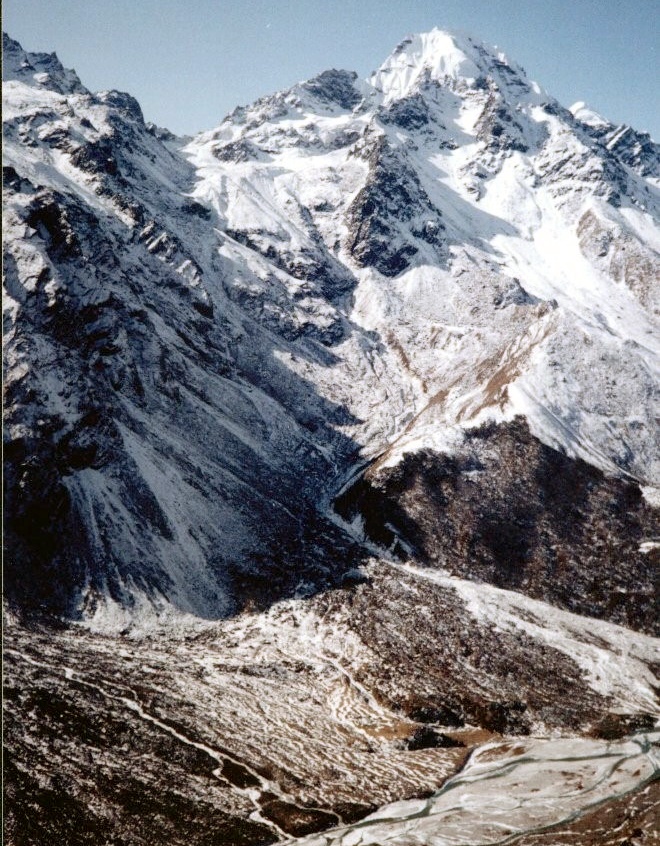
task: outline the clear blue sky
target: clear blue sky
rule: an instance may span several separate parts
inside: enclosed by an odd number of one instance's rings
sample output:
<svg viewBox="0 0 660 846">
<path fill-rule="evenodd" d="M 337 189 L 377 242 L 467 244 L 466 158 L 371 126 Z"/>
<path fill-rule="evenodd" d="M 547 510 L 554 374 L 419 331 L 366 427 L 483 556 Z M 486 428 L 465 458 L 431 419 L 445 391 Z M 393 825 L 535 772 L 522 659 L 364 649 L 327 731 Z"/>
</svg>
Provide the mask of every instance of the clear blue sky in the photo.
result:
<svg viewBox="0 0 660 846">
<path fill-rule="evenodd" d="M 627 122 L 660 140 L 659 82 L 660 0 L 2 0 L 3 28 L 28 50 L 56 51 L 64 64 L 77 70 L 84 84 L 92 90 L 116 88 L 137 96 L 147 119 L 184 134 L 214 127 L 234 106 L 246 103 L 332 67 L 355 70 L 363 77 L 378 66 L 405 35 L 437 26 L 463 30 L 500 48 L 525 67 L 529 75 L 567 106 L 580 98 L 613 122 Z"/>
</svg>

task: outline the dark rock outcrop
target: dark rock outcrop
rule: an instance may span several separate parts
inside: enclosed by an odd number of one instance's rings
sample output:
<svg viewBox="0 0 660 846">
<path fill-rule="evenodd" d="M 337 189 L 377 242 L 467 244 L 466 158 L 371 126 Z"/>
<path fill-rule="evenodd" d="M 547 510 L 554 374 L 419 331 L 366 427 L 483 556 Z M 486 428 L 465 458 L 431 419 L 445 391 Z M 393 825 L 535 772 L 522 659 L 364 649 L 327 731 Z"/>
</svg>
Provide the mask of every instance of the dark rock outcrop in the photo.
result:
<svg viewBox="0 0 660 846">
<path fill-rule="evenodd" d="M 385 137 L 381 136 L 358 148 L 358 154 L 365 156 L 369 164 L 369 175 L 365 186 L 360 190 L 347 211 L 348 238 L 347 249 L 360 267 L 373 267 L 385 276 L 393 277 L 408 269 L 419 252 L 419 240 L 430 246 L 436 262 L 441 262 L 447 258 L 443 235 L 444 226 L 438 209 L 434 207 L 416 175 L 406 163 L 404 153 L 392 148 Z"/>
<path fill-rule="evenodd" d="M 646 554 L 639 550 L 642 539 L 658 535 L 658 513 L 645 502 L 637 484 L 609 477 L 580 459 L 573 459 L 538 442 L 521 419 L 508 424 L 490 425 L 468 432 L 463 447 L 453 456 L 425 451 L 406 455 L 398 466 L 385 470 L 372 469 L 336 502 L 338 512 L 348 518 L 361 514 L 368 537 L 405 557 L 405 548 L 432 566 L 441 566 L 458 575 L 524 593 L 578 613 L 599 617 L 645 631 L 656 631 L 654 575 L 654 553 Z"/>
</svg>

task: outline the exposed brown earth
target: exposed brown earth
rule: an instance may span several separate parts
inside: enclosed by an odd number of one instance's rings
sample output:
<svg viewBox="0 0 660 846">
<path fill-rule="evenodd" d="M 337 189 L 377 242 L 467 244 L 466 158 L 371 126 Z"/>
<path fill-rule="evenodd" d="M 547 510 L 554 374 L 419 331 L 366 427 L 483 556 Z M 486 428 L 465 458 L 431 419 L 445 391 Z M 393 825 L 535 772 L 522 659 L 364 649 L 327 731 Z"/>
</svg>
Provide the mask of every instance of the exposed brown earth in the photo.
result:
<svg viewBox="0 0 660 846">
<path fill-rule="evenodd" d="M 610 801 L 570 822 L 537 834 L 526 834 L 510 842 L 518 846 L 649 846 L 657 843 L 660 838 L 660 784 L 657 780 L 652 782 L 639 791 L 619 799 Z"/>
</svg>

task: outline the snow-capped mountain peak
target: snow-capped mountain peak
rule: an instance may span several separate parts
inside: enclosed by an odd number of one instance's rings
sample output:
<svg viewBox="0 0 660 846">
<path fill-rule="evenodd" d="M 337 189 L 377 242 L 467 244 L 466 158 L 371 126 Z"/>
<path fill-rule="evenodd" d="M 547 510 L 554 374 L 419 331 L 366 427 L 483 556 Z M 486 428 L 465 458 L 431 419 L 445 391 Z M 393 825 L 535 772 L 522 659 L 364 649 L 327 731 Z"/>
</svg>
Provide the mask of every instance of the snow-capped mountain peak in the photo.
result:
<svg viewBox="0 0 660 846">
<path fill-rule="evenodd" d="M 34 579 L 25 593 L 24 567 L 48 568 L 62 556 L 62 606 L 86 613 L 98 595 L 124 604 L 139 594 L 205 615 L 242 597 L 245 567 L 288 588 L 308 565 L 310 513 L 322 524 L 333 562 L 338 542 L 330 504 L 347 479 L 371 459 L 387 471 L 423 450 L 448 451 L 474 426 L 524 416 L 534 438 L 607 471 L 657 486 L 660 473 L 651 433 L 657 352 L 652 328 L 658 243 L 650 215 L 656 204 L 657 148 L 627 127 L 598 133 L 542 94 L 514 63 L 470 38 L 436 30 L 406 39 L 368 83 L 345 71 L 331 70 L 233 112 L 219 127 L 182 144 L 145 124 L 138 103 L 126 93 L 61 94 L 81 84 L 53 55 L 29 54 L 8 39 L 4 94 L 5 174 L 7 438 L 16 457 L 8 477 L 17 532 L 28 501 L 41 514 L 65 501 L 68 515 L 25 538 L 15 539 L 14 595 L 35 602 Z M 295 561 L 280 540 L 300 535 Z M 73 526 L 89 527 L 81 541 Z"/>
<path fill-rule="evenodd" d="M 42 88 L 50 89 L 60 94 L 82 94 L 89 93 L 83 85 L 75 71 L 64 67 L 55 53 L 28 53 L 24 51 L 20 44 L 3 32 L 3 51 L 2 72 L 3 82 L 16 81 Z"/>
<path fill-rule="evenodd" d="M 470 750 L 476 738 L 577 731 L 607 738 L 652 725 L 654 589 L 658 528 L 648 489 L 660 486 L 655 420 L 658 377 L 658 148 L 628 126 L 592 124 L 548 98 L 507 58 L 473 40 L 437 30 L 407 39 L 368 82 L 334 69 L 236 110 L 216 129 L 184 140 L 145 122 L 137 100 L 119 91 L 90 94 L 53 54 L 31 54 L 6 39 L 3 96 L 3 337 L 5 358 L 4 593 L 11 617 L 7 706 L 7 796 L 18 810 L 6 831 L 19 842 L 223 843 L 264 844 L 356 819 L 393 798 L 432 794 L 447 775 L 477 761 L 478 779 L 457 779 L 468 793 L 437 792 L 471 811 L 497 767 L 540 762 L 538 747 L 504 745 L 484 770 Z M 630 779 L 603 780 L 601 745 L 590 760 L 566 740 L 557 791 L 556 820 L 595 806 L 591 780 L 576 790 L 577 774 L 589 771 L 620 813 L 622 790 L 635 804 L 652 776 L 630 742 Z M 536 811 L 525 796 L 517 819 L 537 834 L 550 820 L 545 793 Z M 411 822 L 443 826 L 417 803 L 395 843 L 409 842 Z M 368 823 L 340 841 L 385 842 Z M 457 838 L 476 831 L 460 817 Z"/>
<path fill-rule="evenodd" d="M 490 48 L 466 35 L 435 28 L 429 32 L 412 35 L 403 40 L 369 80 L 378 93 L 382 94 L 384 105 L 409 96 L 419 90 L 425 83 L 432 82 L 467 88 L 481 84 L 489 76 L 505 86 L 514 82 L 519 89 L 529 85 L 523 70 L 495 48 Z"/>
</svg>

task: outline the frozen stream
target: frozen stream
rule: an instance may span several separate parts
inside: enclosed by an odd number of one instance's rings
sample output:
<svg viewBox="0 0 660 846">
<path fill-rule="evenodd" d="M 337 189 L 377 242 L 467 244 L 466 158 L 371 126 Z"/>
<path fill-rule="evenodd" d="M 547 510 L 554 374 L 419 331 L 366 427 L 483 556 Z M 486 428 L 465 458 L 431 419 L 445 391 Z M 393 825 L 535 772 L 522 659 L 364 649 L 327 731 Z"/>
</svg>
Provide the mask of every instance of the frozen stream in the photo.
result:
<svg viewBox="0 0 660 846">
<path fill-rule="evenodd" d="M 572 820 L 607 801 L 621 797 L 640 788 L 657 775 L 660 762 L 660 732 L 613 742 L 583 739 L 525 739 L 506 742 L 493 742 L 477 748 L 461 772 L 446 782 L 442 789 L 428 799 L 392 803 L 357 823 L 320 834 L 286 842 L 313 846 L 358 846 L 370 844 L 398 844 L 402 846 L 482 846 L 514 842 L 521 834 L 541 831 Z"/>
</svg>

